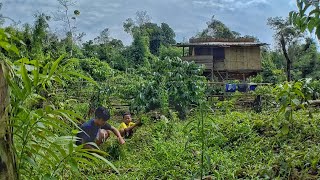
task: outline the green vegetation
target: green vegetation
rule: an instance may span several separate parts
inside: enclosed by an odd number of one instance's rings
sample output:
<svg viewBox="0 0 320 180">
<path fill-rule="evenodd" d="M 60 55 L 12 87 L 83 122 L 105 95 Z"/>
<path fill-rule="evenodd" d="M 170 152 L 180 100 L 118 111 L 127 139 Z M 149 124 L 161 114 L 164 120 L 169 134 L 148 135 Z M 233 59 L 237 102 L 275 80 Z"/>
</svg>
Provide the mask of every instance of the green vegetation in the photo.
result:
<svg viewBox="0 0 320 180">
<path fill-rule="evenodd" d="M 248 179 L 281 179 L 285 178 L 300 179 L 317 179 L 319 170 L 319 148 L 317 144 L 319 140 L 319 113 L 314 114 L 314 118 L 307 118 L 307 113 L 300 111 L 293 114 L 295 121 L 293 122 L 294 126 L 288 135 L 283 135 L 280 130 L 279 119 L 284 120 L 284 117 L 277 116 L 277 112 L 270 111 L 259 114 L 248 112 L 234 112 L 229 114 L 209 113 L 204 120 L 205 145 L 204 152 L 204 165 L 202 169 L 205 175 L 210 175 L 214 178 L 219 179 L 237 179 L 241 178 Z M 105 150 L 110 153 L 109 159 L 112 159 L 115 166 L 120 168 L 121 177 L 112 173 L 112 169 L 103 165 L 97 166 L 92 172 L 88 173 L 88 177 L 95 179 L 106 177 L 107 172 L 110 179 L 180 179 L 199 178 L 201 170 L 201 140 L 198 127 L 199 119 L 199 114 L 196 113 L 186 121 L 162 120 L 155 122 L 149 122 L 149 124 L 141 127 L 133 138 L 128 140 L 126 145 L 121 147 L 114 141 L 102 147 Z"/>
<path fill-rule="evenodd" d="M 318 107 L 312 107 L 311 102 L 319 97 L 320 90 L 319 55 L 315 41 L 303 33 L 307 26 L 310 32 L 315 29 L 319 32 L 313 21 L 319 21 L 318 4 L 309 4 L 305 1 L 298 1 L 299 12 L 292 12 L 289 19 L 277 17 L 268 19 L 269 27 L 275 30 L 275 37 L 278 47 L 274 49 L 263 48 L 261 54 L 263 71 L 249 81 L 269 83 L 273 84 L 259 87 L 250 94 L 262 97 L 261 107 L 257 107 L 243 111 L 237 110 L 237 102 L 242 93 L 236 92 L 230 97 L 222 100 L 206 98 L 211 93 L 223 94 L 221 87 L 208 87 L 201 67 L 192 62 L 182 61 L 179 57 L 182 53 L 180 49 L 171 45 L 176 43 L 174 30 L 166 23 L 157 24 L 152 22 L 145 11 L 138 12 L 135 20 L 129 18 L 123 23 L 124 31 L 130 34 L 133 40 L 132 45 L 126 46 L 120 41 L 109 36 L 109 29 L 105 28 L 96 39 L 81 43 L 81 34 L 77 34 L 72 20 L 81 19 L 81 12 L 71 8 L 67 1 L 59 0 L 60 5 L 66 10 L 63 19 L 67 20 L 65 37 L 60 38 L 49 26 L 50 16 L 42 13 L 37 14 L 33 25 L 27 24 L 20 28 L 8 26 L 0 28 L 0 64 L 10 90 L 10 105 L 6 109 L 9 119 L 0 119 L 6 126 L 0 126 L 0 141 L 6 143 L 4 147 L 11 147 L 14 157 L 14 174 L 21 179 L 190 179 L 208 178 L 217 179 L 320 179 L 320 150 L 318 144 L 320 137 L 320 115 Z M 87 150 L 75 145 L 75 134 L 80 130 L 79 125 L 90 118 L 94 109 L 100 105 L 110 108 L 112 115 L 110 123 L 117 127 L 121 119 L 118 115 L 129 110 L 134 114 L 134 118 L 142 120 L 143 126 L 121 147 L 113 136 L 97 150 Z M 199 37 L 232 38 L 240 38 L 240 34 L 231 30 L 224 24 L 213 16 L 206 29 L 195 35 Z M 0 149 L 0 164 L 8 156 L 8 152 Z M 315 10 L 306 15 L 304 10 L 315 6 Z M 124 109 L 116 109 L 118 104 L 127 105 Z M 13 137 L 13 141 L 3 141 L 8 137 Z"/>
</svg>

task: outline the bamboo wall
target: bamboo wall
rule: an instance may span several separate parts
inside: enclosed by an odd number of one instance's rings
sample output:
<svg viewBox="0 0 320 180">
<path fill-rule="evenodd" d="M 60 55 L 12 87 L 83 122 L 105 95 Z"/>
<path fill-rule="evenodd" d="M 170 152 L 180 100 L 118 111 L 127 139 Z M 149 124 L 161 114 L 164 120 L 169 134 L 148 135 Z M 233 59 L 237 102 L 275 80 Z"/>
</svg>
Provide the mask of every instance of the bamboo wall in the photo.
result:
<svg viewBox="0 0 320 180">
<path fill-rule="evenodd" d="M 213 56 L 211 55 L 202 55 L 188 56 L 182 57 L 183 60 L 190 61 L 194 61 L 198 64 L 204 64 L 207 70 L 211 70 L 213 68 L 218 71 L 243 71 L 241 72 L 250 71 L 257 71 L 261 70 L 260 47 L 256 46 L 258 47 L 226 47 L 224 51 L 225 51 L 225 60 L 213 60 Z M 194 48 L 190 48 L 191 53 Z"/>
<path fill-rule="evenodd" d="M 261 70 L 260 47 L 232 47 L 230 48 L 225 48 L 225 67 L 226 69 L 231 71 L 244 70 Z"/>
</svg>

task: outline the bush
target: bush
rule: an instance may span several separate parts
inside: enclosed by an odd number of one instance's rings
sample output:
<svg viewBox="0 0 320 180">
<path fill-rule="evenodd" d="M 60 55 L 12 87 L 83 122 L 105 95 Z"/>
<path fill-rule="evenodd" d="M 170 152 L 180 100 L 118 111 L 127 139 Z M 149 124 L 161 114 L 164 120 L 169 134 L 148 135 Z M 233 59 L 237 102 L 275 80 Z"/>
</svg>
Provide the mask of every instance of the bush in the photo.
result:
<svg viewBox="0 0 320 180">
<path fill-rule="evenodd" d="M 177 58 L 172 59 L 166 58 L 162 60 L 158 59 L 152 64 L 152 68 L 150 73 L 147 77 L 148 82 L 146 82 L 142 85 L 140 89 L 140 93 L 136 96 L 132 104 L 132 108 L 141 111 L 148 111 L 160 108 L 167 113 L 169 107 L 175 109 L 179 114 L 180 118 L 184 119 L 188 110 L 194 105 L 198 104 L 205 99 L 205 95 L 206 83 L 205 78 L 201 76 L 202 72 L 202 68 L 194 63 L 190 63 Z"/>
<path fill-rule="evenodd" d="M 94 80 L 99 81 L 104 81 L 113 74 L 113 71 L 108 64 L 108 63 L 98 60 L 100 59 L 92 58 L 88 58 L 86 59 L 81 59 L 80 61 L 80 65 L 83 70 L 84 71 L 90 75 Z"/>
</svg>

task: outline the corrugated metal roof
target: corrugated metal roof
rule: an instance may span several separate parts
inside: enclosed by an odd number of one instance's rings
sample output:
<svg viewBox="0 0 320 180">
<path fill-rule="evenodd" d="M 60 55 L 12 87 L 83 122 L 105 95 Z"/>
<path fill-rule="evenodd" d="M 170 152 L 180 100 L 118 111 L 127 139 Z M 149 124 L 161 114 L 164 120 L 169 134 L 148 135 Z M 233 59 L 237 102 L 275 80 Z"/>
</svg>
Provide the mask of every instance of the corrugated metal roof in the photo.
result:
<svg viewBox="0 0 320 180">
<path fill-rule="evenodd" d="M 266 43 L 254 42 L 200 42 L 196 43 L 177 43 L 176 46 L 179 47 L 197 46 L 217 46 L 222 47 L 239 46 L 260 46 L 267 45 Z"/>
</svg>

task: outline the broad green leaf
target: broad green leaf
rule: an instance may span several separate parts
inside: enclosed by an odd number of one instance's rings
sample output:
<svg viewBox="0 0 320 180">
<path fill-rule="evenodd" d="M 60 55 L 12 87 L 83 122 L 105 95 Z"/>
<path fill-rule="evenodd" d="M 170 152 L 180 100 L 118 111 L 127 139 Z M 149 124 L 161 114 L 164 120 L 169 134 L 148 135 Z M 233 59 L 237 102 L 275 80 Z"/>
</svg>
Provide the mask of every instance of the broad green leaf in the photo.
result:
<svg viewBox="0 0 320 180">
<path fill-rule="evenodd" d="M 57 119 L 53 117 L 53 118 L 46 117 L 46 119 L 42 122 L 45 124 L 49 126 L 51 126 L 56 129 L 60 129 L 62 127 L 67 127 L 67 125 L 64 121 Z"/>
<path fill-rule="evenodd" d="M 69 144 L 68 148 L 69 152 L 69 154 L 72 154 L 74 149 L 74 142 L 70 141 Z"/>
<path fill-rule="evenodd" d="M 60 158 L 62 155 L 62 158 L 66 158 L 68 155 L 62 146 L 61 146 L 55 142 L 53 142 L 52 141 L 51 146 L 55 148 L 55 150 L 59 151 L 61 155 Z"/>
<path fill-rule="evenodd" d="M 318 24 L 316 28 L 316 32 L 315 33 L 318 39 L 320 39 L 320 24 Z"/>
<path fill-rule="evenodd" d="M 300 29 L 303 33 L 305 31 L 308 26 L 306 25 L 308 25 L 307 18 L 308 17 L 302 17 L 300 20 L 301 24 L 300 22 Z"/>
<path fill-rule="evenodd" d="M 65 72 L 66 75 L 72 75 L 86 80 L 92 83 L 93 83 L 93 84 L 98 86 L 98 83 L 91 78 L 79 73 L 72 71 L 68 72 Z"/>
<path fill-rule="evenodd" d="M 73 116 L 77 118 L 81 118 L 80 119 L 82 118 L 81 115 L 78 114 L 74 112 L 73 111 L 60 109 L 60 110 L 57 111 L 62 112 L 69 115 Z M 77 122 L 79 121 L 75 119 L 74 121 Z"/>
<path fill-rule="evenodd" d="M 32 72 L 33 76 L 33 85 L 36 87 L 38 85 L 39 79 L 39 71 L 40 65 L 38 60 L 34 60 L 33 59 L 35 68 Z"/>
<path fill-rule="evenodd" d="M 92 154 L 92 155 L 98 158 L 103 161 L 111 167 L 119 174 L 120 174 L 120 173 L 116 167 L 109 161 L 105 158 L 95 153 Z"/>
<path fill-rule="evenodd" d="M 65 113 L 64 110 L 57 110 L 53 111 L 55 112 L 62 115 L 64 117 L 76 127 L 79 129 L 81 129 L 74 120 L 71 119 L 68 114 Z"/>
<path fill-rule="evenodd" d="M 77 160 L 75 160 L 72 158 L 70 158 L 68 163 L 73 171 L 77 173 L 79 173 L 78 165 L 76 161 Z"/>
<path fill-rule="evenodd" d="M 8 79 L 8 83 L 11 89 L 11 91 L 15 96 L 16 97 L 20 100 L 22 100 L 24 96 L 24 95 L 21 89 L 16 83 L 16 82 L 11 79 Z"/>
<path fill-rule="evenodd" d="M 66 55 L 67 54 L 64 54 L 62 55 L 53 63 L 49 73 L 48 75 L 48 79 L 50 79 L 53 74 L 55 73 L 59 65 L 59 64 L 63 59 Z"/>
<path fill-rule="evenodd" d="M 87 151 L 77 151 L 77 153 L 75 153 L 79 156 L 82 156 L 87 158 L 87 159 L 91 160 L 96 163 L 100 163 L 101 161 L 101 160 L 94 156 L 92 155 L 95 153 L 91 153 Z"/>
<path fill-rule="evenodd" d="M 311 34 L 312 32 L 313 31 L 315 27 L 315 23 L 314 19 L 311 19 L 308 23 L 308 29 Z"/>
<path fill-rule="evenodd" d="M 27 156 L 26 159 L 32 166 L 37 167 L 37 163 L 33 160 L 35 159 L 31 159 L 33 158 Z"/>
<path fill-rule="evenodd" d="M 19 53 L 19 51 L 16 46 L 13 45 L 9 43 L 4 41 L 0 41 L 0 47 L 4 48 L 5 50 L 9 52 L 10 51 L 11 51 L 18 55 Z"/>
<path fill-rule="evenodd" d="M 55 152 L 53 152 L 53 150 L 47 147 L 42 146 L 44 145 L 38 144 L 34 144 L 31 146 L 39 147 L 37 148 L 42 149 L 47 152 L 45 152 L 46 155 L 50 155 L 52 157 L 58 162 L 59 162 L 59 159 Z M 40 151 L 35 151 L 38 152 Z"/>
<path fill-rule="evenodd" d="M 300 104 L 300 100 L 298 99 L 293 99 L 292 102 L 297 106 L 301 105 Z"/>
<path fill-rule="evenodd" d="M 71 131 L 73 135 L 74 134 L 75 135 L 79 133 L 80 131 L 75 129 Z"/>
<path fill-rule="evenodd" d="M 52 62 L 48 62 L 43 68 L 42 74 L 43 76 L 48 78 L 48 69 L 51 63 Z"/>
<path fill-rule="evenodd" d="M 299 90 L 298 89 L 294 89 L 293 92 L 300 97 L 304 98 L 304 94 Z"/>
<path fill-rule="evenodd" d="M 291 11 L 289 13 L 289 20 L 291 25 L 293 23 L 293 19 L 295 19 L 294 16 L 296 13 L 297 12 Z"/>
<path fill-rule="evenodd" d="M 284 113 L 286 109 L 286 107 L 285 106 L 281 106 L 280 110 L 279 108 L 279 113 L 277 114 Z"/>
<path fill-rule="evenodd" d="M 29 63 L 29 59 L 25 57 L 20 59 L 16 61 L 15 60 L 13 64 L 15 65 L 28 64 Z"/>
<path fill-rule="evenodd" d="M 58 76 L 54 76 L 56 77 L 53 77 L 53 80 L 58 83 L 61 84 L 63 84 L 63 82 Z"/>
<path fill-rule="evenodd" d="M 27 73 L 27 71 L 24 64 L 19 65 L 22 66 L 19 68 L 21 68 L 20 70 L 22 78 L 24 85 L 24 87 L 27 91 L 29 94 L 31 91 L 31 82 L 29 77 Z"/>
<path fill-rule="evenodd" d="M 42 178 L 45 180 L 50 180 L 57 179 L 53 177 L 49 174 L 45 174 Z"/>
<path fill-rule="evenodd" d="M 50 158 L 47 154 L 44 154 L 40 152 L 35 150 L 33 148 L 28 151 L 35 155 L 41 156 L 46 162 L 47 163 L 51 165 L 53 168 L 55 165 L 55 164 Z"/>
<path fill-rule="evenodd" d="M 77 153 L 78 156 L 81 156 L 79 157 L 73 157 L 73 159 L 80 163 L 83 163 L 93 167 L 95 166 L 95 164 L 88 160 L 87 159 L 87 158 L 91 160 L 92 160 L 92 156 L 89 155 L 85 153 Z"/>
</svg>

